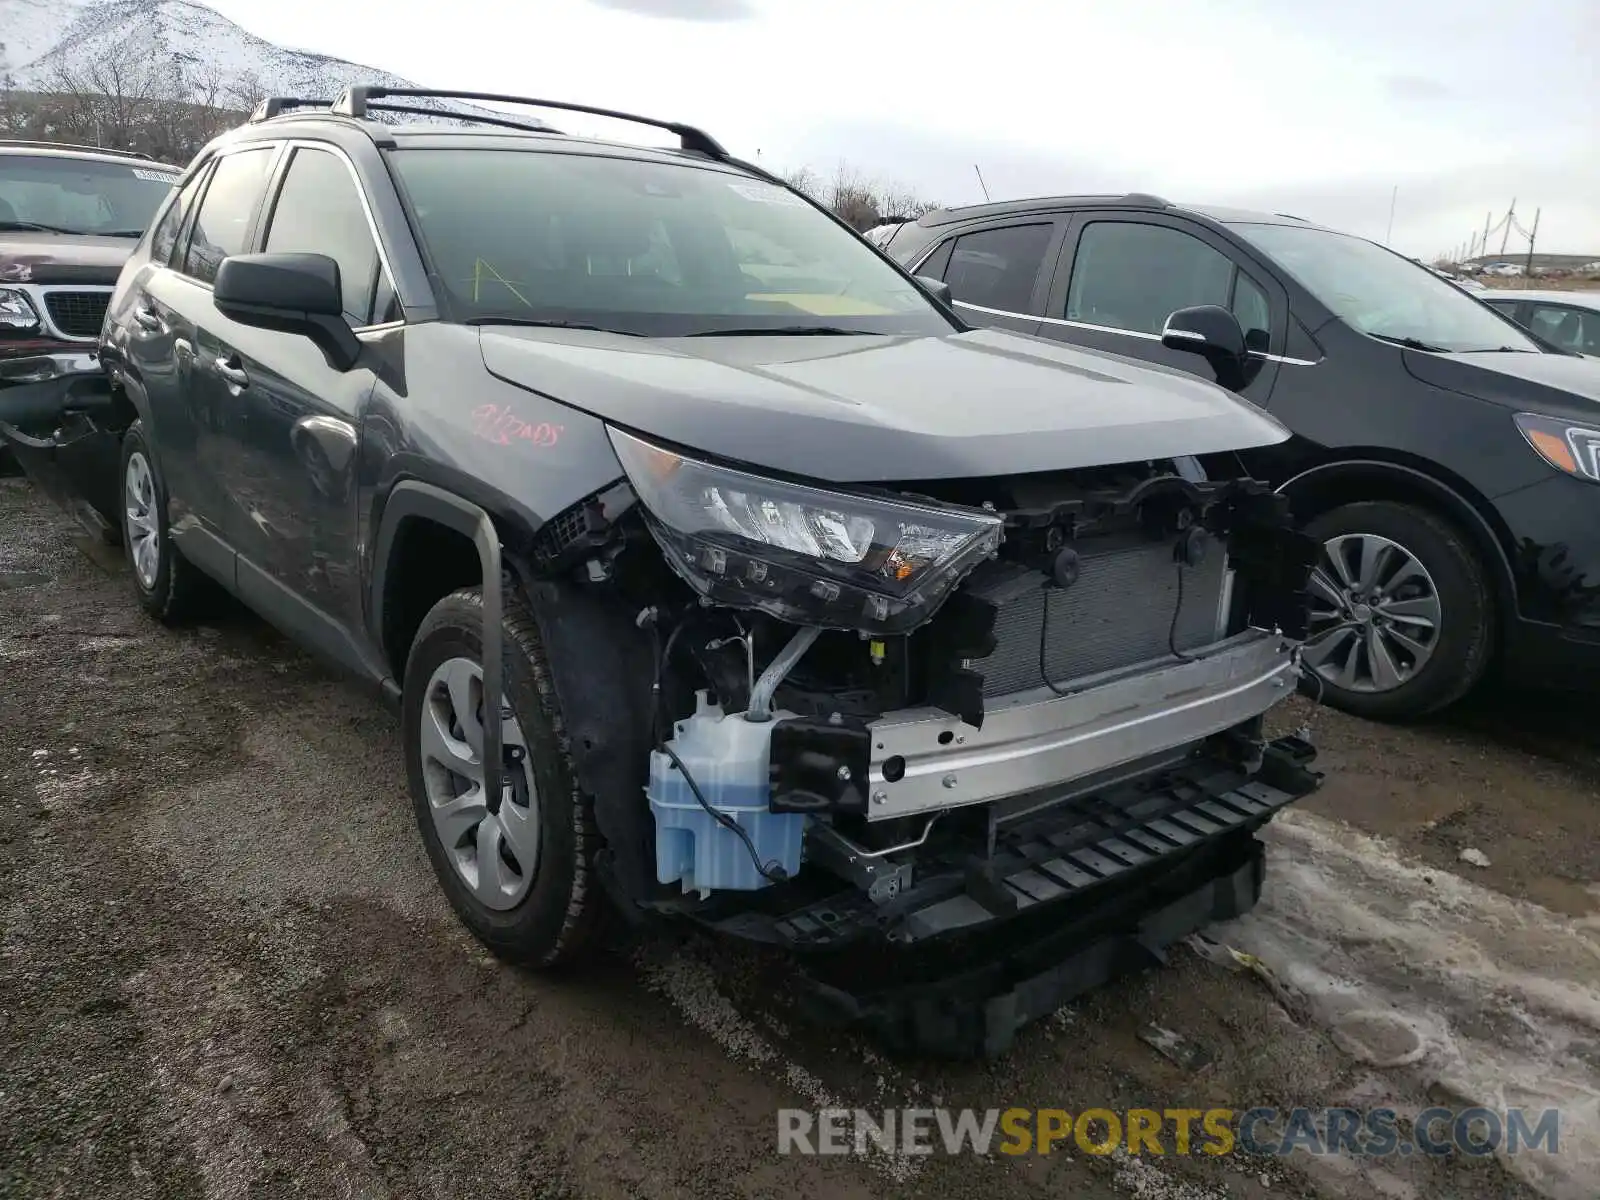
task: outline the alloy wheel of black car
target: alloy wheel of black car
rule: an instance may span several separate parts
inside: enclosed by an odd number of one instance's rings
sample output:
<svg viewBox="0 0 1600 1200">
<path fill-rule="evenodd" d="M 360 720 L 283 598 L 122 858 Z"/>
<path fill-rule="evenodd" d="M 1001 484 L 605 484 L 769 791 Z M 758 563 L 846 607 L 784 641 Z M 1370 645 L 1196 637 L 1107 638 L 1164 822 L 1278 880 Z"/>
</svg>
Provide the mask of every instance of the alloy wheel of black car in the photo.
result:
<svg viewBox="0 0 1600 1200">
<path fill-rule="evenodd" d="M 123 436 L 121 463 L 122 538 L 133 577 L 135 593 L 142 608 L 165 624 L 178 624 L 197 614 L 208 593 L 208 581 L 184 559 L 172 542 L 166 514 L 166 491 L 143 430 L 143 421 L 136 421 Z"/>
<path fill-rule="evenodd" d="M 407 773 L 417 824 L 436 875 L 455 912 L 475 936 L 501 958 L 549 968 L 575 958 L 591 942 L 604 900 L 592 867 L 600 842 L 589 799 L 578 787 L 566 745 L 563 722 L 533 617 L 508 593 L 502 625 L 505 699 L 501 713 L 504 765 L 502 794 L 497 804 L 487 804 L 483 788 L 482 749 L 481 592 L 470 588 L 445 597 L 427 615 L 414 641 L 404 674 L 403 727 Z"/>
<path fill-rule="evenodd" d="M 1319 678 L 1310 687 L 1333 706 L 1378 720 L 1422 717 L 1457 700 L 1479 681 L 1490 660 L 1492 601 L 1482 567 L 1460 533 L 1425 509 L 1392 502 L 1361 502 L 1334 509 L 1308 523 L 1307 532 L 1322 542 L 1322 554 L 1312 579 L 1312 619 L 1303 659 Z"/>
</svg>

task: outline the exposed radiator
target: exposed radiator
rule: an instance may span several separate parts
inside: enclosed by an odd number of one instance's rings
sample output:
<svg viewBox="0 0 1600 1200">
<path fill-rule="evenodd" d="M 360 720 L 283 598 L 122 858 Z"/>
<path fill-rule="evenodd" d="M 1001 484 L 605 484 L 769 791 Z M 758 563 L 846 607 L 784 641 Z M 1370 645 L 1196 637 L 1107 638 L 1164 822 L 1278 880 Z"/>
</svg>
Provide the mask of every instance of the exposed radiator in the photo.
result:
<svg viewBox="0 0 1600 1200">
<path fill-rule="evenodd" d="M 1182 603 L 1172 637 L 1174 609 L 1179 599 L 1179 577 L 1170 541 L 1083 555 L 1079 578 L 1067 589 L 1051 586 L 1027 592 L 1001 609 L 996 622 L 997 650 L 970 666 L 984 677 L 984 696 L 997 697 L 1041 687 L 1040 640 L 1047 602 L 1049 606 L 1048 641 L 1044 649 L 1044 664 L 1049 680 L 1059 686 L 1096 673 L 1171 657 L 1171 645 L 1184 652 L 1217 641 L 1226 574 L 1226 556 L 1216 544 L 1201 565 L 1183 568 Z"/>
</svg>

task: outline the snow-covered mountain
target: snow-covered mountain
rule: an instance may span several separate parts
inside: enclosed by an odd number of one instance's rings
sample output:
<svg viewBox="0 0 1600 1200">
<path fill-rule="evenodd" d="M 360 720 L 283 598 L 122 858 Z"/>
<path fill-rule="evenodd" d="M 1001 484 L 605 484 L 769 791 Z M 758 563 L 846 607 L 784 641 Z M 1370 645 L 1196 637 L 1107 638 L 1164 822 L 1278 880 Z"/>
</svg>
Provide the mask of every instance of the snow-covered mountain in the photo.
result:
<svg viewBox="0 0 1600 1200">
<path fill-rule="evenodd" d="M 9 75 L 13 87 L 29 91 L 51 91 L 65 78 L 104 92 L 113 72 L 119 89 L 139 93 L 155 87 L 163 97 L 236 107 L 264 95 L 334 98 L 347 84 L 369 83 L 393 87 L 420 86 L 391 72 L 319 54 L 282 47 L 255 36 L 203 4 L 185 0 L 0 0 L 0 78 Z"/>
</svg>

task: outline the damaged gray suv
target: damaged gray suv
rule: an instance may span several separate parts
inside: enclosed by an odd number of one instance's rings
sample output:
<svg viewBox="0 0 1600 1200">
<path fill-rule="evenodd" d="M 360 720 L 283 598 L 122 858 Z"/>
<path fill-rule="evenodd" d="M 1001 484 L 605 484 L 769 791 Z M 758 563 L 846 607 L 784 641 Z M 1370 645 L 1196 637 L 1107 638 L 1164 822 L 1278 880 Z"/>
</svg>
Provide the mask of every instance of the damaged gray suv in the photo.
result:
<svg viewBox="0 0 1600 1200">
<path fill-rule="evenodd" d="M 1156 960 L 1176 937 L 1250 907 L 1263 883 L 1258 828 L 1319 782 L 1308 744 L 1265 737 L 1263 715 L 1295 689 L 1313 549 L 1272 491 L 1239 476 L 1231 452 L 1284 440 L 1283 427 L 1221 387 L 1115 356 L 963 325 L 941 284 L 916 280 L 818 206 L 691 127 L 627 116 L 682 141 L 664 150 L 578 138 L 510 116 L 398 125 L 425 98 L 511 103 L 515 98 L 355 87 L 329 102 L 274 99 L 199 155 L 123 271 L 103 333 L 104 387 L 63 391 L 50 420 L 13 433 L 30 470 L 43 476 L 115 457 L 118 469 L 72 480 L 127 548 L 137 599 L 158 619 L 178 621 L 220 588 L 391 698 L 401 712 L 412 802 L 436 876 L 461 920 L 497 954 L 545 968 L 581 955 L 608 914 L 675 918 L 790 953 L 817 1013 L 870 1023 L 891 1042 L 959 1053 L 999 1051 L 1019 1027 L 1115 972 Z M 1202 354 L 1243 356 L 1243 333 L 1224 309 L 1174 313 L 1167 338 Z"/>
</svg>

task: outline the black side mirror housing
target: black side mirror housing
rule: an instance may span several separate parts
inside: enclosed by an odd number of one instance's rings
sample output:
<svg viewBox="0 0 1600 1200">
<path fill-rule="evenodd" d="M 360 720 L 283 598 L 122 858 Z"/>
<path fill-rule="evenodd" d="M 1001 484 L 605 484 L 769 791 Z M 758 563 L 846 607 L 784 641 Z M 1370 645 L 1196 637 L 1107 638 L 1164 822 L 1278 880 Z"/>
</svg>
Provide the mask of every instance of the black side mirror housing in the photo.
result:
<svg viewBox="0 0 1600 1200">
<path fill-rule="evenodd" d="M 918 275 L 914 277 L 917 283 L 932 296 L 947 306 L 953 306 L 953 295 L 948 284 L 942 280 L 926 276 Z"/>
<path fill-rule="evenodd" d="M 1245 384 L 1248 355 L 1246 336 L 1237 318 L 1226 308 L 1216 305 L 1200 305 L 1177 310 L 1169 315 L 1162 332 L 1161 344 L 1168 349 L 1199 354 L 1211 364 L 1221 385 L 1233 391 L 1239 391 Z"/>
<path fill-rule="evenodd" d="M 320 348 L 332 368 L 345 372 L 358 361 L 362 347 L 344 318 L 340 270 L 336 261 L 325 255 L 298 252 L 240 254 L 223 259 L 213 285 L 214 303 L 224 316 L 245 325 L 306 336 Z"/>
</svg>

